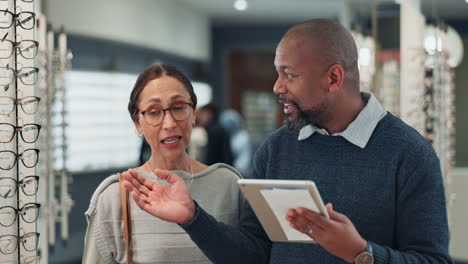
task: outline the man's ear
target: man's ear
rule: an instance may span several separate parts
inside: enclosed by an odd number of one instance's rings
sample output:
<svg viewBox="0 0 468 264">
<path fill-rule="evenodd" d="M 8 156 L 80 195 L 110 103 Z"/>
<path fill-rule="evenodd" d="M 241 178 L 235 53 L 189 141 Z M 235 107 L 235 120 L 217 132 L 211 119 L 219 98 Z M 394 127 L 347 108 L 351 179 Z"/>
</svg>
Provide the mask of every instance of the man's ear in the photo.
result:
<svg viewBox="0 0 468 264">
<path fill-rule="evenodd" d="M 343 67 L 339 64 L 333 64 L 329 69 L 327 73 L 328 79 L 328 83 L 329 89 L 331 92 L 335 92 L 339 90 L 342 86 L 344 81 L 345 73 Z"/>
</svg>

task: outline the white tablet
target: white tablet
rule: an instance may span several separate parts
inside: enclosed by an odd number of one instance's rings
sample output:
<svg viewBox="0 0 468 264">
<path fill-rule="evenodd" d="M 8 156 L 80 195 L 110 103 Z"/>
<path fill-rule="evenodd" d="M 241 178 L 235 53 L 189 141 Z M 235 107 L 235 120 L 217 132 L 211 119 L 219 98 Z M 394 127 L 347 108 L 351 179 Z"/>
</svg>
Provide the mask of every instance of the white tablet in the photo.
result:
<svg viewBox="0 0 468 264">
<path fill-rule="evenodd" d="M 285 218 L 287 210 L 292 208 L 303 207 L 321 214 L 328 218 L 329 216 L 315 184 L 313 181 L 291 180 L 273 180 L 251 179 L 239 179 L 238 184 L 248 201 L 270 239 L 277 242 L 286 242 L 315 243 L 315 241 L 305 234 L 300 232 L 289 226 L 288 222 Z"/>
</svg>

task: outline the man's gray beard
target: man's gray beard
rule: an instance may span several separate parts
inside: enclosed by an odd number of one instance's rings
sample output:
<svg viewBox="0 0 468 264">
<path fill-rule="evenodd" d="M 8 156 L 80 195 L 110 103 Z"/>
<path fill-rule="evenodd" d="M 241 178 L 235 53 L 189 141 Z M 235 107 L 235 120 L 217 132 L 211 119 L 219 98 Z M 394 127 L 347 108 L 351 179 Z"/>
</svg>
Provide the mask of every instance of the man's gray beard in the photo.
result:
<svg viewBox="0 0 468 264">
<path fill-rule="evenodd" d="M 289 130 L 293 130 L 298 131 L 303 127 L 309 124 L 310 124 L 308 116 L 302 111 L 301 112 L 298 108 L 298 116 L 296 119 L 292 120 L 291 120 L 289 115 L 285 115 L 284 122 L 287 126 Z"/>
<path fill-rule="evenodd" d="M 287 126 L 289 130 L 292 130 L 299 131 L 305 126 L 311 124 L 320 127 L 324 114 L 324 112 L 319 110 L 316 110 L 302 111 L 297 105 L 296 108 L 298 112 L 298 117 L 292 121 L 288 115 L 285 115 L 284 122 Z"/>
</svg>

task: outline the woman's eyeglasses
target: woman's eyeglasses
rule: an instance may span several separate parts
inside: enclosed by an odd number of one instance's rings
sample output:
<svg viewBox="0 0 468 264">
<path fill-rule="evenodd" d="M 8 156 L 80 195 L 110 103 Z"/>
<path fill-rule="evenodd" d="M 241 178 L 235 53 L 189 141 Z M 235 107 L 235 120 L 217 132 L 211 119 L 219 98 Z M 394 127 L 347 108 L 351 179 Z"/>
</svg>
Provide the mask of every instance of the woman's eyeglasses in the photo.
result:
<svg viewBox="0 0 468 264">
<path fill-rule="evenodd" d="M 19 154 L 16 153 L 8 150 L 0 151 L 0 169 L 3 170 L 9 170 L 13 168 L 16 164 L 17 160 L 20 159 L 25 167 L 30 168 L 31 168 L 37 165 L 39 156 L 39 149 L 26 149 L 23 153 Z"/>
<path fill-rule="evenodd" d="M 9 123 L 0 123 L 0 143 L 8 143 L 12 141 L 15 135 L 15 133 L 19 133 L 24 142 L 29 143 L 33 143 L 37 141 L 41 127 L 39 124 L 26 124 L 22 126 L 15 126 Z"/>
<path fill-rule="evenodd" d="M 18 25 L 22 28 L 28 30 L 33 29 L 35 25 L 35 18 L 36 14 L 35 13 L 26 11 L 17 13 L 17 14 L 11 12 L 7 10 L 0 10 L 0 28 L 5 29 L 9 28 L 13 25 L 16 20 Z"/>
<path fill-rule="evenodd" d="M 4 235 L 0 236 L 0 252 L 3 254 L 12 254 L 16 249 L 20 241 L 26 251 L 33 251 L 37 249 L 40 234 L 36 232 L 25 233 L 24 235 L 19 237 L 15 235 Z"/>
<path fill-rule="evenodd" d="M 0 114 L 4 115 L 8 115 L 12 113 L 15 108 L 14 106 L 16 105 L 20 105 L 24 113 L 29 114 L 35 114 L 38 110 L 40 98 L 35 96 L 30 96 L 24 97 L 20 99 L 16 99 L 11 97 L 4 96 L 0 96 Z"/>
<path fill-rule="evenodd" d="M 5 199 L 10 198 L 16 195 L 17 189 L 21 189 L 23 193 L 27 196 L 32 196 L 36 194 L 38 190 L 39 180 L 39 176 L 34 175 L 30 176 L 25 176 L 22 180 L 18 181 L 16 179 L 7 177 L 0 177 L 0 197 Z"/>
<path fill-rule="evenodd" d="M 32 59 L 37 55 L 38 49 L 38 41 L 32 40 L 23 40 L 18 42 L 14 42 L 10 40 L 5 39 L 1 39 L 3 40 L 0 40 L 0 59 L 6 59 L 12 56 L 15 50 L 17 50 L 20 55 L 24 58 L 28 59 Z"/>
<path fill-rule="evenodd" d="M 177 121 L 183 121 L 187 119 L 192 111 L 192 103 L 187 102 L 185 103 L 177 103 L 169 107 L 164 109 L 159 107 L 153 106 L 148 107 L 147 110 L 140 112 L 143 117 L 148 124 L 152 126 L 157 126 L 162 123 L 163 120 L 167 111 L 169 111 L 173 119 Z"/>
<path fill-rule="evenodd" d="M 19 209 L 17 209 L 11 206 L 6 206 L 0 207 L 0 225 L 4 227 L 8 227 L 14 224 L 18 215 L 20 215 L 24 222 L 28 223 L 32 223 L 36 221 L 38 217 L 39 213 L 40 204 L 36 203 L 28 203 Z"/>
</svg>

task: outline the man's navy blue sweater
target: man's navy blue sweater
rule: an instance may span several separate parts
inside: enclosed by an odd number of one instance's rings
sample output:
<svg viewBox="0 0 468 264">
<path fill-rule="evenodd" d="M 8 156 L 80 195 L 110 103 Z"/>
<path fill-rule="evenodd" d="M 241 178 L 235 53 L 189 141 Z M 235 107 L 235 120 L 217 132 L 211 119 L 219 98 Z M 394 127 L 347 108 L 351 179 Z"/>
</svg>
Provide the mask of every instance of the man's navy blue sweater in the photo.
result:
<svg viewBox="0 0 468 264">
<path fill-rule="evenodd" d="M 311 180 L 315 182 L 325 203 L 331 202 L 335 210 L 348 216 L 362 237 L 373 245 L 375 264 L 388 263 L 452 263 L 448 253 L 449 234 L 448 230 L 444 190 L 439 161 L 431 145 L 416 131 L 389 113 L 378 124 L 365 148 L 361 149 L 340 136 L 326 136 L 316 133 L 304 141 L 297 141 L 298 133 L 282 127 L 270 136 L 256 153 L 254 168 L 254 177 L 272 179 Z M 197 207 L 197 215 L 191 223 L 181 226 L 186 230 L 193 240 L 214 263 L 276 263 L 280 264 L 307 263 L 346 263 L 345 261 L 329 253 L 317 244 L 271 242 L 247 202 L 239 224 L 233 227 L 218 222 L 201 208 Z"/>
</svg>

